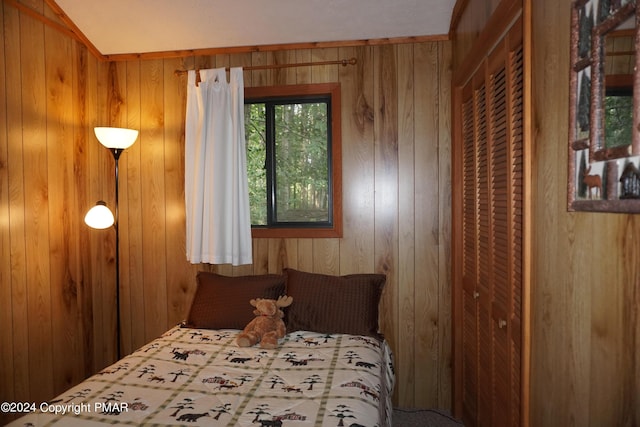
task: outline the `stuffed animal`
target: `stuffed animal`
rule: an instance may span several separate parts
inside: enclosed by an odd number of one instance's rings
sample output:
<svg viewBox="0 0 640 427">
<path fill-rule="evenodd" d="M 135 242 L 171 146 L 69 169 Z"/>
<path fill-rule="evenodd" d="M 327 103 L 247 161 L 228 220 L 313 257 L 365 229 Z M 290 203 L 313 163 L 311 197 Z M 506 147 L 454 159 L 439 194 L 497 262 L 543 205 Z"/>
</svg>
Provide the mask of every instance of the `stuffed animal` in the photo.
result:
<svg viewBox="0 0 640 427">
<path fill-rule="evenodd" d="M 278 339 L 283 338 L 286 333 L 286 327 L 283 320 L 284 314 L 280 308 L 291 305 L 293 297 L 281 296 L 277 300 L 269 299 L 254 299 L 250 300 L 250 304 L 255 307 L 254 313 L 256 317 L 248 323 L 244 329 L 237 337 L 237 344 L 241 347 L 248 347 L 253 346 L 260 342 L 260 348 L 273 349 L 278 345 Z"/>
</svg>

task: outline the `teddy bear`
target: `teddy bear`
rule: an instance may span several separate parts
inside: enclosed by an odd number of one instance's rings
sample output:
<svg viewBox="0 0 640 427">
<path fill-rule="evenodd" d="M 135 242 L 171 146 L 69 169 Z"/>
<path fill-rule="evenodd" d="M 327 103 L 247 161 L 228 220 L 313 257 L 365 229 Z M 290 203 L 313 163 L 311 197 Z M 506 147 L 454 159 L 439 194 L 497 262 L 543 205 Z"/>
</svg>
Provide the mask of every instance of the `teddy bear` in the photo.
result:
<svg viewBox="0 0 640 427">
<path fill-rule="evenodd" d="M 254 314 L 257 316 L 249 322 L 243 330 L 237 337 L 237 343 L 239 347 L 248 347 L 253 346 L 260 342 L 260 348 L 271 349 L 276 348 L 279 339 L 284 337 L 286 333 L 286 327 L 283 320 L 284 314 L 281 308 L 290 306 L 294 298 L 288 296 L 280 296 L 278 300 L 270 299 L 263 299 L 259 298 L 250 300 L 250 304 L 255 307 Z"/>
</svg>

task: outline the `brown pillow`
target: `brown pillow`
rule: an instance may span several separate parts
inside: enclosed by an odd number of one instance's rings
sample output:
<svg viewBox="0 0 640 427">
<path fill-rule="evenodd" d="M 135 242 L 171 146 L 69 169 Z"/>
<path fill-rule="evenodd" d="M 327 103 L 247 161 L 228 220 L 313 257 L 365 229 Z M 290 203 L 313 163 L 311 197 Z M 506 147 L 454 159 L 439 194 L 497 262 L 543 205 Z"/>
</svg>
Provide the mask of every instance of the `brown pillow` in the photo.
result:
<svg viewBox="0 0 640 427">
<path fill-rule="evenodd" d="M 231 277 L 207 272 L 198 272 L 197 277 L 197 288 L 185 323 L 187 327 L 211 329 L 243 329 L 254 317 L 253 308 L 248 301 L 255 298 L 262 298 L 275 299 L 284 294 L 285 284 L 285 276 L 273 274 Z"/>
<path fill-rule="evenodd" d="M 293 269 L 285 269 L 286 283 L 286 295 L 293 297 L 293 304 L 285 310 L 285 320 L 288 332 L 299 330 L 304 330 L 322 333 L 342 333 L 356 335 L 363 335 L 381 338 L 378 329 L 378 305 L 386 278 L 384 274 L 355 274 L 343 276 L 335 276 L 297 271 Z"/>
</svg>

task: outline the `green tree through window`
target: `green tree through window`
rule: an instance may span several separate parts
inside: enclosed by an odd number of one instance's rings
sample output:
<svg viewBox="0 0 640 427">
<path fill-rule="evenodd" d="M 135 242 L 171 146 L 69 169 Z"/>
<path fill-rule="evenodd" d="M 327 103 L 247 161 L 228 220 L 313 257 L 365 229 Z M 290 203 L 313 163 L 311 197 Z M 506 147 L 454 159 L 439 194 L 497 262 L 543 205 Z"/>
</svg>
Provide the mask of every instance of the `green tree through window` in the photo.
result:
<svg viewBox="0 0 640 427">
<path fill-rule="evenodd" d="M 245 95 L 245 124 L 247 163 L 252 228 L 334 229 L 334 175 L 333 158 L 332 93 L 305 93 L 300 95 L 291 94 L 251 97 Z"/>
</svg>

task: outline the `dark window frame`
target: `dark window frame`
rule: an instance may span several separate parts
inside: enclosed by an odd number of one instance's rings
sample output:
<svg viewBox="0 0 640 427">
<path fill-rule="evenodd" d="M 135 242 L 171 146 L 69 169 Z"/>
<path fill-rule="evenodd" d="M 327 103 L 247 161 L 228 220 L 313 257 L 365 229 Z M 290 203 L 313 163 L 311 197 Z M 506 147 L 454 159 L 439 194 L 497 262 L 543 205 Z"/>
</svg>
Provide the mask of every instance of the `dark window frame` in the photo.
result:
<svg viewBox="0 0 640 427">
<path fill-rule="evenodd" d="M 342 237 L 342 164 L 341 129 L 341 108 L 340 83 L 324 83 L 322 84 L 312 84 L 245 88 L 245 103 L 270 100 L 293 98 L 312 98 L 322 96 L 330 96 L 331 104 L 329 119 L 331 131 L 329 160 L 330 164 L 330 177 L 332 204 L 329 214 L 332 224 L 321 226 L 315 225 L 295 226 L 295 224 L 281 224 L 274 226 L 260 226 L 252 227 L 252 238 L 331 238 Z"/>
</svg>

